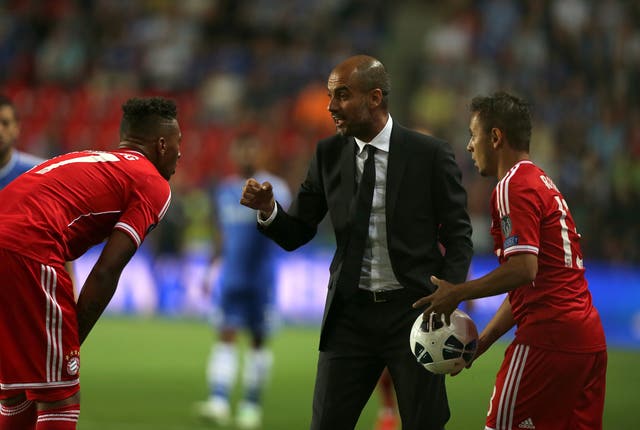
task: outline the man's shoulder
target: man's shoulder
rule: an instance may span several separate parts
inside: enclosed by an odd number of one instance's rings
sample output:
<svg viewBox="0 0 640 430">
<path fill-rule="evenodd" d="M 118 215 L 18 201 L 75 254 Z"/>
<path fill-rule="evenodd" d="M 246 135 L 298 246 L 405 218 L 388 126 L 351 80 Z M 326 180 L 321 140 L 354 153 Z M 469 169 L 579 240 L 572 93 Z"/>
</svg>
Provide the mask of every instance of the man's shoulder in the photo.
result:
<svg viewBox="0 0 640 430">
<path fill-rule="evenodd" d="M 444 140 L 424 132 L 408 128 L 398 124 L 395 122 L 391 133 L 390 146 L 390 152 L 397 151 L 411 154 L 414 157 L 432 159 L 439 159 L 443 157 L 447 157 L 452 151 L 450 145 Z"/>
<path fill-rule="evenodd" d="M 540 178 L 545 175 L 541 169 L 533 163 L 529 161 L 517 163 L 511 168 L 500 182 L 507 183 L 511 186 L 530 187 L 543 185 Z"/>
<path fill-rule="evenodd" d="M 444 145 L 448 145 L 446 141 L 438 137 L 431 134 L 425 130 L 412 129 L 396 123 L 395 122 L 392 131 L 392 140 L 396 137 L 403 137 L 407 141 L 419 145 L 424 145 L 432 147 L 438 147 Z"/>
<path fill-rule="evenodd" d="M 327 149 L 336 147 L 340 147 L 350 140 L 353 140 L 353 137 L 341 135 L 342 134 L 334 134 L 334 135 L 320 139 L 317 144 L 318 149 Z"/>
</svg>

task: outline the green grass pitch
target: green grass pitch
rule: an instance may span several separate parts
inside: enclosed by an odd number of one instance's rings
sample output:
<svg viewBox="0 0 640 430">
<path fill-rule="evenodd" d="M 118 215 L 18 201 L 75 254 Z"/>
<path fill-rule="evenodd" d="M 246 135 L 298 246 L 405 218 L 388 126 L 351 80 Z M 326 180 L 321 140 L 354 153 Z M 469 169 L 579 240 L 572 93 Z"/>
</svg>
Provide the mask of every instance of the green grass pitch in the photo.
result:
<svg viewBox="0 0 640 430">
<path fill-rule="evenodd" d="M 98 323 L 82 348 L 82 410 L 78 428 L 82 430 L 199 430 L 216 428 L 198 420 L 193 411 L 194 403 L 206 398 L 205 365 L 213 336 L 212 331 L 204 321 L 105 317 Z M 308 430 L 317 353 L 318 328 L 286 327 L 276 334 L 271 344 L 275 359 L 272 377 L 265 393 L 264 430 Z M 475 364 L 473 368 L 447 380 L 452 416 L 446 430 L 482 429 L 495 374 L 502 358 L 505 344 L 498 344 Z M 609 350 L 607 393 L 604 428 L 612 430 L 638 428 L 637 414 L 640 407 L 636 391 L 640 385 L 640 351 L 613 350 Z M 372 430 L 377 408 L 377 399 L 374 395 L 361 416 L 357 430 Z"/>
</svg>

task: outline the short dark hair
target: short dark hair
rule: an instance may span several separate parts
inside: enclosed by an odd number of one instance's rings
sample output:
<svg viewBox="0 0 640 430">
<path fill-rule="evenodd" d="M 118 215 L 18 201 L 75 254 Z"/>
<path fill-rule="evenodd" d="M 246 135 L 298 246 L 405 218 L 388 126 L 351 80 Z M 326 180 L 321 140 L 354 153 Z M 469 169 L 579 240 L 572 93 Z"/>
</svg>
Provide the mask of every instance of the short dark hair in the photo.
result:
<svg viewBox="0 0 640 430">
<path fill-rule="evenodd" d="M 159 131 L 158 125 L 162 125 L 162 119 L 171 121 L 177 118 L 177 107 L 173 100 L 160 97 L 152 97 L 148 98 L 132 98 L 128 100 L 122 105 L 123 115 L 120 127 L 120 135 L 123 137 L 132 137 L 142 139 L 154 138 Z"/>
<path fill-rule="evenodd" d="M 12 99 L 5 95 L 1 94 L 0 95 L 0 107 L 7 106 L 8 106 L 12 109 L 15 120 L 17 121 L 19 120 L 18 115 L 18 113 L 12 100 Z"/>
<path fill-rule="evenodd" d="M 528 152 L 530 143 L 531 133 L 531 120 L 530 105 L 522 99 L 514 95 L 502 91 L 497 92 L 490 96 L 478 96 L 473 98 L 471 102 L 470 109 L 472 113 L 476 114 L 487 133 L 493 128 L 498 128 L 503 131 L 510 146 L 514 149 Z"/>
</svg>

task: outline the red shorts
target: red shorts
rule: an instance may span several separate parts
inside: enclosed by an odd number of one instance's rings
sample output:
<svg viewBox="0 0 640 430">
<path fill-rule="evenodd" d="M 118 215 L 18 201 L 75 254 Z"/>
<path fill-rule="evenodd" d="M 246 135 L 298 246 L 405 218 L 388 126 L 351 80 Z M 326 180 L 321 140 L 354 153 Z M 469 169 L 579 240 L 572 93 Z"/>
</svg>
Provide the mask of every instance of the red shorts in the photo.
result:
<svg viewBox="0 0 640 430">
<path fill-rule="evenodd" d="M 61 400 L 77 392 L 79 388 L 80 347 L 78 338 L 76 308 L 72 283 L 70 278 L 63 266 L 48 266 L 0 248 L 0 399 L 26 393 L 29 399 L 45 401 Z"/>
<path fill-rule="evenodd" d="M 545 350 L 522 344 L 510 344 L 505 353 L 505 358 L 498 372 L 486 422 L 486 430 L 531 430 L 535 429 L 554 430 L 601 430 L 604 406 L 607 359 L 606 351 L 587 353 L 570 353 Z"/>
</svg>

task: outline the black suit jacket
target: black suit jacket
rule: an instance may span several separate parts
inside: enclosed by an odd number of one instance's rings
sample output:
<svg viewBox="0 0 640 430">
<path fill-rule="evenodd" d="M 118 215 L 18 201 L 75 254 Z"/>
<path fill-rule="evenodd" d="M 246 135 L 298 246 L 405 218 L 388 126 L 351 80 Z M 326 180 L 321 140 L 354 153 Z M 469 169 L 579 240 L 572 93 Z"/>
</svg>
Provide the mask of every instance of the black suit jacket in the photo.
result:
<svg viewBox="0 0 640 430">
<path fill-rule="evenodd" d="M 386 217 L 388 246 L 392 268 L 398 281 L 406 288 L 415 290 L 415 297 L 425 296 L 434 289 L 429 280 L 431 274 L 455 283 L 465 281 L 472 256 L 471 225 L 466 209 L 466 193 L 461 184 L 461 174 L 450 147 L 446 142 L 413 131 L 394 123 L 390 139 L 386 185 Z M 323 331 L 336 291 L 340 292 L 339 279 L 351 227 L 349 216 L 349 205 L 355 190 L 355 140 L 351 137 L 335 135 L 318 143 L 307 174 L 288 212 L 279 206 L 277 216 L 269 226 L 260 230 L 286 250 L 294 250 L 311 240 L 317 232 L 317 226 L 328 212 L 335 232 L 336 249 L 330 268 L 330 276 L 323 320 Z M 445 247 L 446 253 L 442 255 L 438 243 Z M 321 333 L 320 346 L 322 350 L 323 337 Z"/>
</svg>

